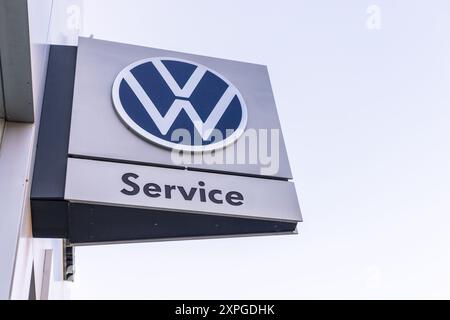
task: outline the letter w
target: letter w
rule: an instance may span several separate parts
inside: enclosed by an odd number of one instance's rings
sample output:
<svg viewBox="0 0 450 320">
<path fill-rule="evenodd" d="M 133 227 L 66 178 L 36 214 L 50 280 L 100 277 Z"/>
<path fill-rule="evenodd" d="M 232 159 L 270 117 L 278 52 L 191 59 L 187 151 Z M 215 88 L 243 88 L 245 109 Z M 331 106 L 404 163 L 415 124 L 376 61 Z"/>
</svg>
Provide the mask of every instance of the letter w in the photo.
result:
<svg viewBox="0 0 450 320">
<path fill-rule="evenodd" d="M 124 78 L 149 115 L 151 117 L 161 133 L 165 135 L 173 124 L 180 112 L 184 109 L 196 128 L 203 140 L 208 140 L 214 129 L 233 99 L 236 95 L 236 88 L 229 86 L 217 103 L 204 123 L 190 102 L 191 101 L 176 99 L 171 105 L 165 116 L 162 116 L 148 95 L 133 75 L 128 71 L 124 76 Z M 194 72 L 186 83 L 181 89 L 170 73 L 160 61 L 155 61 L 154 64 L 156 68 L 171 89 L 175 96 L 189 98 L 202 78 L 206 70 L 199 66 Z"/>
</svg>

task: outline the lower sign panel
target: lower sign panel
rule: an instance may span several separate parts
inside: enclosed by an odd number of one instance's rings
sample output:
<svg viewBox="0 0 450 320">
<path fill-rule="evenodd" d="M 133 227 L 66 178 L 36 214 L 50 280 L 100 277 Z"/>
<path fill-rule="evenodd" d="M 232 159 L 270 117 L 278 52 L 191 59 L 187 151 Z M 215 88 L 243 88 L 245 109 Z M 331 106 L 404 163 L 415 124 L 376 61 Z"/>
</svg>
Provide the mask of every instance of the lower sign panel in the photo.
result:
<svg viewBox="0 0 450 320">
<path fill-rule="evenodd" d="M 153 239 L 205 237 L 233 235 L 293 232 L 301 218 L 294 186 L 292 182 L 209 173 L 91 160 L 69 158 L 66 179 L 65 198 L 69 203 L 69 239 L 74 243 L 122 241 Z"/>
<path fill-rule="evenodd" d="M 123 242 L 149 240 L 176 239 L 241 235 L 292 233 L 296 228 L 296 223 L 219 216 L 213 215 L 195 214 L 164 211 L 139 209 L 75 203 L 71 203 L 69 211 L 69 233 L 68 238 L 73 244 L 104 242 Z"/>
</svg>

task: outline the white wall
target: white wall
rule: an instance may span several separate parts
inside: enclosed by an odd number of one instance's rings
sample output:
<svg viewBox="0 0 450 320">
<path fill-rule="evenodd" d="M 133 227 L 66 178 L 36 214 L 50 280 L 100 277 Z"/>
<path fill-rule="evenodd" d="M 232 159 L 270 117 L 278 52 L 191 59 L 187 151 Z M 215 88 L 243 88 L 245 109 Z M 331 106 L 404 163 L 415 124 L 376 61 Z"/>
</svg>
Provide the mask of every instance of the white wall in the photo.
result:
<svg viewBox="0 0 450 320">
<path fill-rule="evenodd" d="M 1 143 L 3 135 L 4 123 L 5 123 L 4 119 L 0 119 L 0 149 L 1 147 Z"/>
<path fill-rule="evenodd" d="M 3 235 L 2 258 L 2 298 L 5 294 L 9 297 L 15 299 L 24 299 L 28 298 L 34 252 L 33 247 L 29 196 L 30 192 L 34 153 L 37 134 L 38 123 L 42 101 L 49 47 L 46 43 L 48 26 L 49 26 L 52 1 L 29 0 L 28 5 L 28 10 L 30 30 L 30 48 L 33 90 L 33 103 L 36 122 L 32 124 L 6 122 L 0 157 L 0 175 L 5 183 L 0 184 L 2 203 L 1 207 L 4 231 Z"/>
<path fill-rule="evenodd" d="M 28 14 L 30 29 L 30 45 L 33 92 L 33 102 L 36 122 L 32 124 L 6 122 L 0 154 L 0 219 L 2 223 L 0 227 L 2 241 L 0 247 L 1 262 L 0 269 L 0 299 L 27 299 L 29 294 L 31 271 L 34 264 L 36 291 L 37 299 L 68 298 L 70 285 L 63 280 L 62 240 L 33 239 L 32 234 L 30 204 L 30 190 L 33 170 L 34 156 L 44 90 L 49 48 L 49 43 L 66 44 L 74 44 L 79 29 L 74 30 L 69 26 L 63 23 L 73 15 L 73 11 L 67 9 L 70 5 L 77 4 L 81 6 L 82 0 L 64 1 L 40 0 L 28 0 Z M 47 266 L 49 278 L 48 290 L 42 291 L 45 275 L 44 264 L 44 256 L 45 250 L 52 250 L 51 261 Z M 0 125 L 3 127 L 3 120 Z"/>
<path fill-rule="evenodd" d="M 29 199 L 30 185 L 34 160 L 34 153 L 45 82 L 47 64 L 49 48 L 49 44 L 76 45 L 78 33 L 82 30 L 81 12 L 83 0 L 61 0 L 57 1 L 47 0 L 28 0 L 32 65 L 33 77 L 33 96 L 35 105 L 36 121 L 32 128 L 28 137 L 29 141 L 33 140 L 28 159 L 29 181 L 26 188 L 24 202 L 24 212 L 17 249 L 11 293 L 11 299 L 26 299 L 28 295 L 32 264 L 34 265 L 36 292 L 37 299 L 66 299 L 70 297 L 70 283 L 64 281 L 63 268 L 63 247 L 62 240 L 54 239 L 38 239 L 32 237 L 30 203 Z M 46 250 L 51 250 L 51 261 L 47 266 L 44 256 Z"/>
</svg>

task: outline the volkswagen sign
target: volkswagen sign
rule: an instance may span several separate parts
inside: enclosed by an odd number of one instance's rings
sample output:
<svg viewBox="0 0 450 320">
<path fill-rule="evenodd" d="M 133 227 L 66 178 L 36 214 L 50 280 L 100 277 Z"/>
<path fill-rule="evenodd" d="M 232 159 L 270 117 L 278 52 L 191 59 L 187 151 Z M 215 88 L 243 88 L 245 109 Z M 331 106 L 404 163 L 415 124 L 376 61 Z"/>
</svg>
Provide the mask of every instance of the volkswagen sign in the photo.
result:
<svg viewBox="0 0 450 320">
<path fill-rule="evenodd" d="M 198 63 L 181 59 L 169 57 L 157 57 L 137 61 L 124 68 L 115 79 L 112 92 L 114 106 L 122 121 L 135 133 L 149 141 L 168 148 L 189 151 L 207 151 L 221 148 L 236 141 L 243 132 L 247 122 L 247 110 L 245 102 L 238 89 L 220 74 Z M 190 138 L 177 141 L 177 130 L 184 130 Z"/>
</svg>

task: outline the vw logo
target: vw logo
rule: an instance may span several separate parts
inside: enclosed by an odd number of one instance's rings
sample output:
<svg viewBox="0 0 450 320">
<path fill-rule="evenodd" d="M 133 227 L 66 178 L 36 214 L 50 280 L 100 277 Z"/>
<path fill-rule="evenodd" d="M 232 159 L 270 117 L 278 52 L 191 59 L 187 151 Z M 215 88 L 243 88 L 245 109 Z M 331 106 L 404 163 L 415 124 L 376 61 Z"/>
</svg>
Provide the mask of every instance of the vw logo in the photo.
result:
<svg viewBox="0 0 450 320">
<path fill-rule="evenodd" d="M 168 148 L 189 151 L 208 151 L 221 148 L 236 141 L 243 132 L 247 122 L 247 110 L 243 97 L 234 85 L 218 73 L 200 64 L 190 61 L 169 57 L 159 57 L 141 60 L 128 65 L 119 73 L 114 82 L 112 92 L 114 106 L 119 116 L 126 125 L 138 135 L 149 141 Z M 190 139 L 180 139 L 176 132 L 180 129 L 189 134 Z"/>
</svg>

